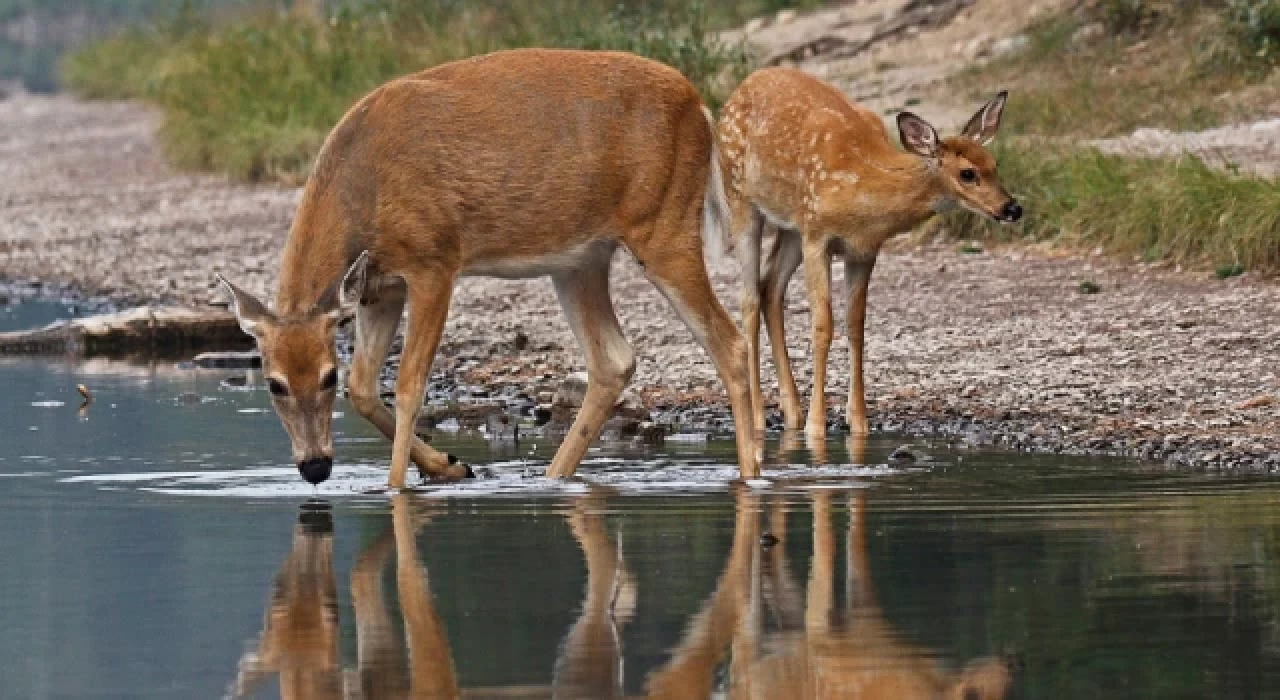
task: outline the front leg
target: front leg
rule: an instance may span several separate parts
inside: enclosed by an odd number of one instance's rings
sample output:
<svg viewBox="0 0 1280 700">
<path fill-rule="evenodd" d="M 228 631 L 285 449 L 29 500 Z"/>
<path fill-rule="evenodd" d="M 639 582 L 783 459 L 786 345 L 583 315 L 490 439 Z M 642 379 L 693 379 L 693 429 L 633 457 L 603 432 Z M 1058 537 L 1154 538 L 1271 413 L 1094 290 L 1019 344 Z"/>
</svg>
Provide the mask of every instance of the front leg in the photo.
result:
<svg viewBox="0 0 1280 700">
<path fill-rule="evenodd" d="M 864 351 L 864 335 L 867 293 L 870 279 L 876 258 L 860 259 L 845 257 L 845 274 L 848 291 L 847 323 L 851 360 L 849 393 L 846 414 L 851 433 L 855 435 L 865 435 L 869 433 L 863 373 Z"/>
<path fill-rule="evenodd" d="M 414 430 L 421 408 L 433 358 L 439 343 L 447 315 L 455 274 L 440 268 L 414 271 L 413 276 L 407 276 L 409 317 L 396 386 L 396 425 L 394 435 L 389 487 L 396 489 L 404 488 L 413 445 L 416 438 Z M 446 476 L 447 466 L 438 473 L 432 471 L 432 476 Z"/>
<path fill-rule="evenodd" d="M 830 257 L 823 244 L 811 244 L 804 247 L 805 274 L 811 309 L 812 321 L 813 380 L 810 407 L 806 424 L 806 434 L 811 439 L 825 438 L 826 426 L 826 414 L 825 387 L 828 356 L 833 334 L 831 302 L 830 267 Z"/>
</svg>

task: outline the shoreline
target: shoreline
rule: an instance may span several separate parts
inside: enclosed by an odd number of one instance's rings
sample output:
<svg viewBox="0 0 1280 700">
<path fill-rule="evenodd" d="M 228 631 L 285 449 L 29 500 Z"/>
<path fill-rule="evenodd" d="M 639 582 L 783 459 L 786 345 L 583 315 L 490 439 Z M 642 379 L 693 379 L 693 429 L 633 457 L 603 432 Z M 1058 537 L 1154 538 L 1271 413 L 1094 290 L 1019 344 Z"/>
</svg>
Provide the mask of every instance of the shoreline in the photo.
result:
<svg viewBox="0 0 1280 700">
<path fill-rule="evenodd" d="M 867 332 L 867 396 L 873 430 L 1040 451 L 1135 457 L 1200 468 L 1271 471 L 1280 468 L 1280 376 L 1272 354 L 1280 345 L 1280 285 L 1251 273 L 1225 280 L 1149 265 L 1017 245 L 964 253 L 958 241 L 921 244 L 902 243 L 881 255 L 869 294 Z M 129 103 L 85 103 L 66 97 L 23 97 L 7 101 L 0 117 L 0 175 L 15 186 L 0 197 L 0 276 L 6 282 L 42 281 L 41 291 L 117 308 L 140 302 L 180 303 L 205 308 L 219 298 L 212 274 L 219 271 L 258 295 L 270 289 L 299 193 L 295 188 L 234 184 L 222 177 L 175 173 L 162 162 L 153 136 L 159 120 L 148 107 Z M 459 279 L 427 400 L 443 401 L 511 391 L 539 404 L 584 364 L 547 280 Z M 637 371 L 630 388 L 651 411 L 713 426 L 727 418 L 724 393 L 708 357 L 625 252 L 615 258 L 611 293 L 625 333 L 637 352 Z M 808 308 L 799 274 L 788 292 L 788 344 L 801 391 L 808 388 Z M 828 425 L 840 424 L 849 372 L 840 293 L 835 316 L 840 322 L 829 368 Z M 736 265 L 727 260 L 711 272 L 716 292 L 736 319 L 738 291 Z M 777 401 L 770 351 L 762 350 L 766 400 Z M 842 289 L 842 266 L 835 265 L 836 290 Z M 1082 293 L 1087 280 L 1099 293 Z"/>
</svg>

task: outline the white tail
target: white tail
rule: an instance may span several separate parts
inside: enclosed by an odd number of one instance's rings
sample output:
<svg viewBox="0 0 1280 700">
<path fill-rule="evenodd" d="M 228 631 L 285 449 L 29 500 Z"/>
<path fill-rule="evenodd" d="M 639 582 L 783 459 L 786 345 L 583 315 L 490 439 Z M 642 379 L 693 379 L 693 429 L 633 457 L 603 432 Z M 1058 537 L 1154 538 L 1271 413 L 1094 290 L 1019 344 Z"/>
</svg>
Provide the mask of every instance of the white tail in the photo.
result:
<svg viewBox="0 0 1280 700">
<path fill-rule="evenodd" d="M 729 234 L 730 218 L 728 199 L 721 170 L 721 153 L 717 123 L 709 108 L 703 106 L 702 110 L 708 122 L 712 144 L 708 180 L 704 200 L 702 237 L 704 245 L 704 256 L 707 266 L 713 269 L 732 247 Z"/>
</svg>

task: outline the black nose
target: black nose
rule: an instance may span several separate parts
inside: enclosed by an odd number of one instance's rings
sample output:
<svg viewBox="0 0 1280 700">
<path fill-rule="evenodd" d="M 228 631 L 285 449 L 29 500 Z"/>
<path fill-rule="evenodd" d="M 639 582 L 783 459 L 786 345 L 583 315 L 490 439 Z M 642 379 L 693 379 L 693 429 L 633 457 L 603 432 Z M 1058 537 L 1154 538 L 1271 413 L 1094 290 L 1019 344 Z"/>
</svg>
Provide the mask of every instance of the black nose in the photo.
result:
<svg viewBox="0 0 1280 700">
<path fill-rule="evenodd" d="M 313 485 L 318 484 L 328 479 L 331 473 L 332 465 L 332 458 L 328 457 L 316 457 L 301 462 L 297 465 L 300 473 L 305 480 Z"/>
<path fill-rule="evenodd" d="M 1023 209 L 1019 203 L 1015 200 L 1010 200 L 1004 207 L 1002 211 L 1002 219 L 1009 222 L 1016 222 L 1020 220 L 1023 214 Z"/>
</svg>

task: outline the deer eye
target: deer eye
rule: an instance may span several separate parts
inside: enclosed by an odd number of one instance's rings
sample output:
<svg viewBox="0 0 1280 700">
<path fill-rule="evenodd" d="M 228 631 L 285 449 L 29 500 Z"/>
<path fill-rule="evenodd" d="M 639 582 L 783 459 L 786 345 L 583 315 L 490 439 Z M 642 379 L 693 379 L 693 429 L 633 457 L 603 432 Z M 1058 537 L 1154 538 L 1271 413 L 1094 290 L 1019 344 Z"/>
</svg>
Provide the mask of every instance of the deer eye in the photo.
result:
<svg viewBox="0 0 1280 700">
<path fill-rule="evenodd" d="M 326 391 L 334 389 L 336 387 L 338 380 L 338 374 L 336 368 L 332 368 L 323 376 L 321 384 L 321 389 Z"/>
<path fill-rule="evenodd" d="M 288 396 L 288 388 L 281 382 L 274 378 L 268 378 L 267 381 L 268 390 L 273 396 L 280 397 Z"/>
<path fill-rule="evenodd" d="M 965 169 L 960 172 L 960 177 L 961 181 L 968 184 L 972 184 L 978 182 L 978 175 L 976 171 L 972 169 Z"/>
</svg>

